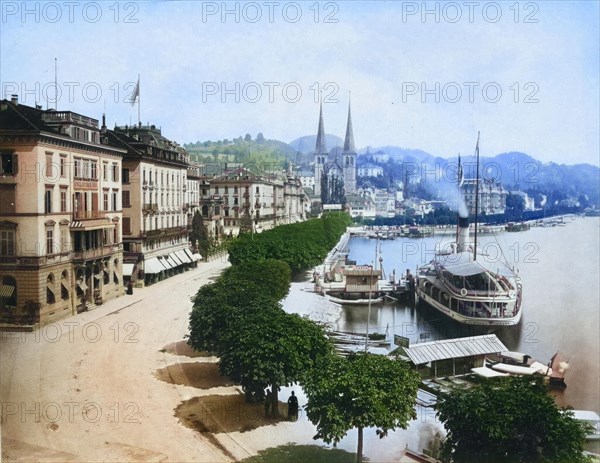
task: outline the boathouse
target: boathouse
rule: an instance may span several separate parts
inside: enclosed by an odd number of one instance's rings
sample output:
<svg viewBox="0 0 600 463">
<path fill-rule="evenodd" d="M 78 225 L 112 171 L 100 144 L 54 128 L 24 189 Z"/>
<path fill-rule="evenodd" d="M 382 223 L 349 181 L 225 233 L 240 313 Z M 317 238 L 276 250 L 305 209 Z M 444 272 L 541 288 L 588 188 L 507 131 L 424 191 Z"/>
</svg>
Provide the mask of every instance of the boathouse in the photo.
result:
<svg viewBox="0 0 600 463">
<path fill-rule="evenodd" d="M 494 334 L 436 341 L 421 343 L 404 348 L 406 355 L 419 372 L 423 378 L 434 378 L 466 374 L 474 368 L 483 366 L 486 355 L 497 354 L 508 350 L 504 344 Z"/>
<path fill-rule="evenodd" d="M 378 290 L 378 281 L 381 275 L 381 270 L 377 270 L 367 265 L 362 266 L 345 267 L 344 272 L 346 282 L 345 291 L 348 293 L 363 293 L 368 294 L 369 292 L 376 293 Z"/>
</svg>

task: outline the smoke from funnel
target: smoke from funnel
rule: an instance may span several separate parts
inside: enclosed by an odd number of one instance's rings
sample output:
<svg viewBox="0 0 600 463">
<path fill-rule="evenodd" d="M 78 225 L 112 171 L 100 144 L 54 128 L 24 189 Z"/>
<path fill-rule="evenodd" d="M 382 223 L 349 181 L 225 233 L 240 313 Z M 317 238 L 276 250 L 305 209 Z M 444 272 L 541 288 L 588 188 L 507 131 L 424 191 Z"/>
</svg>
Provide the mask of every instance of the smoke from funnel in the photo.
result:
<svg viewBox="0 0 600 463">
<path fill-rule="evenodd" d="M 468 218 L 468 211 L 464 197 L 461 193 L 460 196 L 458 203 L 458 211 L 459 217 L 464 218 Z"/>
</svg>

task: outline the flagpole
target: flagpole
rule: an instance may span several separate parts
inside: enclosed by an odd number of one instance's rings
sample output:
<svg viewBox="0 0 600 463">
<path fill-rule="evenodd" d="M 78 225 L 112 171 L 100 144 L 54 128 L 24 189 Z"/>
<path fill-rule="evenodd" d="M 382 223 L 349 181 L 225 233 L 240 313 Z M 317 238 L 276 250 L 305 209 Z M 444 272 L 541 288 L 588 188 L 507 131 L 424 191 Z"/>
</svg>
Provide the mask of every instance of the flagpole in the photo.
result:
<svg viewBox="0 0 600 463">
<path fill-rule="evenodd" d="M 138 123 L 141 124 L 140 108 L 141 96 L 139 89 L 140 78 L 140 74 L 138 74 Z"/>
</svg>

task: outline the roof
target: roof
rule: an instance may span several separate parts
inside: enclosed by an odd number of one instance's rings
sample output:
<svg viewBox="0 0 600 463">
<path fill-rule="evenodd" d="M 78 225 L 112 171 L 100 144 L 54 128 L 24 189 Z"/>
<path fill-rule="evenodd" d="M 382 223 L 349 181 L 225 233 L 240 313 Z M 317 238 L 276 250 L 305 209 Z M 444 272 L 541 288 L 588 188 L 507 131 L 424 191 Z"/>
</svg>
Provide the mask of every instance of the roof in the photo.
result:
<svg viewBox="0 0 600 463">
<path fill-rule="evenodd" d="M 508 350 L 504 344 L 494 334 L 486 335 L 435 341 L 417 344 L 405 349 L 406 354 L 414 364 L 422 364 L 434 361 L 498 353 Z"/>
<path fill-rule="evenodd" d="M 438 257 L 439 264 L 447 271 L 456 276 L 469 276 L 487 272 L 507 277 L 514 277 L 515 273 L 505 264 L 499 261 L 492 262 L 483 255 L 478 256 L 480 260 L 472 261 L 473 254 L 465 251 L 453 254 L 449 254 L 441 258 Z"/>
</svg>

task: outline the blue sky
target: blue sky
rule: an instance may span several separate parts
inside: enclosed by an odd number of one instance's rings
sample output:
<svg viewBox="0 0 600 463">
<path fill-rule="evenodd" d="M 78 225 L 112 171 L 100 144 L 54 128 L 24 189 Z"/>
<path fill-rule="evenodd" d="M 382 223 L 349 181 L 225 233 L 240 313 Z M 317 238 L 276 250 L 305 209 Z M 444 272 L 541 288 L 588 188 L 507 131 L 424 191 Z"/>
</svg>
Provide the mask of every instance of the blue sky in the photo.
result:
<svg viewBox="0 0 600 463">
<path fill-rule="evenodd" d="M 351 94 L 356 147 L 391 145 L 420 149 L 445 157 L 472 153 L 478 129 L 481 133 L 481 153 L 488 156 L 507 151 L 523 151 L 543 161 L 599 164 L 599 3 L 595 1 L 505 2 L 358 2 L 99 2 L 3 2 L 0 38 L 0 77 L 3 98 L 18 92 L 22 103 L 48 105 L 46 99 L 53 98 L 54 58 L 58 58 L 59 110 L 71 110 L 100 119 L 105 110 L 109 126 L 137 121 L 137 108 L 124 101 L 141 74 L 141 120 L 162 127 L 164 135 L 181 143 L 209 139 L 213 140 L 263 132 L 266 137 L 287 141 L 317 131 L 319 87 L 324 101 L 325 131 L 344 137 L 349 91 Z"/>
</svg>

